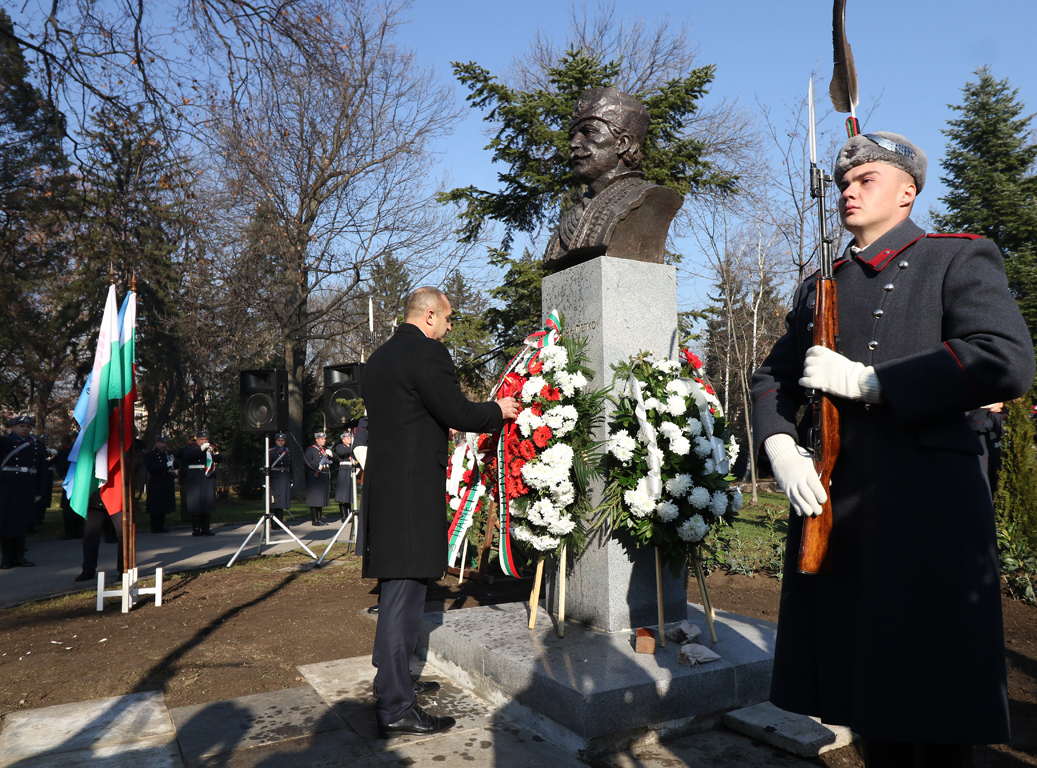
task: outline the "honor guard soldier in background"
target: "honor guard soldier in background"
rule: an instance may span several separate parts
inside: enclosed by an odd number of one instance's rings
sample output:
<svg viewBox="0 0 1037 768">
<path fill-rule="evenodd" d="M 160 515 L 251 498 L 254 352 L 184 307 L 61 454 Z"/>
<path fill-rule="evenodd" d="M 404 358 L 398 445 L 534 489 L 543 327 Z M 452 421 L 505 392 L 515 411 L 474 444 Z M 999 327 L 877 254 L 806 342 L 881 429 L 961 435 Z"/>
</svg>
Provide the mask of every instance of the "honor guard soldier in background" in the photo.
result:
<svg viewBox="0 0 1037 768">
<path fill-rule="evenodd" d="M 223 460 L 216 447 L 209 442 L 209 432 L 205 430 L 197 430 L 194 443 L 177 450 L 175 456 L 181 462 L 182 478 L 182 493 L 186 500 L 186 508 L 192 524 L 192 535 L 197 536 L 205 536 L 216 535 L 210 529 L 211 514 L 216 505 L 216 464 Z"/>
<path fill-rule="evenodd" d="M 275 446 L 269 451 L 270 490 L 271 498 L 270 505 L 271 511 L 278 520 L 284 521 L 284 513 L 290 509 L 291 501 L 292 473 L 292 459 L 291 452 L 286 446 L 286 433 L 276 433 L 274 440 Z"/>
<path fill-rule="evenodd" d="M 981 448 L 965 414 L 985 404 L 1024 395 L 1035 379 L 1033 341 L 1008 286 L 1001 252 L 993 242 L 973 235 L 928 235 L 910 219 L 911 208 L 926 179 L 926 156 L 902 135 L 881 132 L 852 136 L 839 151 L 834 173 L 843 225 L 854 236 L 832 272 L 838 288 L 838 352 L 812 343 L 817 275 L 799 286 L 785 331 L 753 378 L 753 434 L 769 456 L 775 478 L 792 503 L 773 666 L 771 701 L 780 708 L 849 727 L 861 736 L 865 765 L 956 768 L 973 765 L 972 745 L 1007 742 L 1009 725 L 999 563 L 991 496 L 978 458 Z M 809 391 L 827 394 L 838 411 L 840 447 L 828 490 L 821 485 L 806 437 L 813 420 Z M 819 514 L 831 494 L 831 525 L 826 568 L 811 576 L 797 571 L 804 517 Z"/>
<path fill-rule="evenodd" d="M 82 539 L 84 535 L 85 520 L 71 508 L 69 498 L 62 487 L 61 496 L 61 508 L 64 527 L 64 535 L 58 538 L 65 539 Z M 58 452 L 55 458 L 54 465 L 57 472 L 63 480 L 70 467 L 69 457 L 78 433 L 71 433 L 66 436 L 63 446 Z"/>
<path fill-rule="evenodd" d="M 0 554 L 0 568 L 29 567 L 35 565 L 24 557 L 26 535 L 34 519 L 36 505 L 45 492 L 43 487 L 47 457 L 46 447 L 31 436 L 30 431 L 36 420 L 28 416 L 17 416 L 7 419 L 7 425 L 11 430 L 10 434 L 0 437 Z"/>
<path fill-rule="evenodd" d="M 335 446 L 334 451 L 339 463 L 335 500 L 339 504 L 340 516 L 340 521 L 344 522 L 351 509 L 352 503 L 353 476 L 355 469 L 355 464 L 352 452 L 352 435 L 348 432 L 343 432 L 340 437 L 340 443 Z"/>
<path fill-rule="evenodd" d="M 315 443 L 306 449 L 304 457 L 307 468 L 306 475 L 307 496 L 306 503 L 310 508 L 311 518 L 311 523 L 316 526 L 322 526 L 326 524 L 323 520 L 323 508 L 330 504 L 330 468 L 333 462 L 333 452 L 325 447 L 326 441 L 326 433 L 318 431 L 315 435 Z"/>
<path fill-rule="evenodd" d="M 165 516 L 174 512 L 176 504 L 175 495 L 175 486 L 176 470 L 179 464 L 173 453 L 167 450 L 169 438 L 165 435 L 161 435 L 156 438 L 153 450 L 144 455 L 144 465 L 148 473 L 147 488 L 147 510 L 150 517 L 152 533 L 164 533 L 169 531 L 164 526 Z"/>
<path fill-rule="evenodd" d="M 54 467 L 57 450 L 49 447 L 48 437 L 45 433 L 36 438 L 43 447 L 45 452 L 45 459 L 42 471 L 43 477 L 40 484 L 42 491 L 36 502 L 35 515 L 29 531 L 31 533 L 35 525 L 43 523 L 46 513 L 53 501 Z"/>
</svg>

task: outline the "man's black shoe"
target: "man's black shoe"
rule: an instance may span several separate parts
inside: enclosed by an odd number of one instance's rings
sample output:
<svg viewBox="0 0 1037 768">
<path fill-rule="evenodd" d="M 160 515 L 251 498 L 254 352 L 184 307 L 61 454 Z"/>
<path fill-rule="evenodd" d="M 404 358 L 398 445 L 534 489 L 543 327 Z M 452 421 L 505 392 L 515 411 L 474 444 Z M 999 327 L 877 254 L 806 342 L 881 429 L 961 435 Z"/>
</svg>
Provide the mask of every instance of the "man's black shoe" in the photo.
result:
<svg viewBox="0 0 1037 768">
<path fill-rule="evenodd" d="M 74 582 L 80 582 L 91 581 L 96 579 L 96 571 L 84 571 L 76 577 L 75 576 Z"/>
<path fill-rule="evenodd" d="M 433 681 L 427 681 L 415 680 L 414 689 L 416 695 L 427 695 L 439 690 L 441 686 L 439 682 Z"/>
<path fill-rule="evenodd" d="M 0 569 L 4 570 L 13 568 L 13 563 L 9 559 L 5 559 L 0 562 Z"/>
<path fill-rule="evenodd" d="M 34 567 L 35 563 L 29 561 L 23 557 L 18 557 L 13 560 L 13 565 L 17 567 Z"/>
<path fill-rule="evenodd" d="M 192 531 L 192 536 L 196 536 L 196 537 L 205 535 L 204 533 L 199 530 L 194 530 L 196 531 Z"/>
<path fill-rule="evenodd" d="M 378 728 L 383 739 L 398 734 L 431 734 L 446 730 L 456 724 L 456 720 L 452 717 L 447 716 L 441 717 L 433 716 L 424 711 L 420 706 L 415 705 L 408 713 L 395 722 Z"/>
<path fill-rule="evenodd" d="M 374 606 L 372 606 L 367 609 L 367 613 L 373 615 L 377 615 L 379 610 L 378 604 Z"/>
</svg>

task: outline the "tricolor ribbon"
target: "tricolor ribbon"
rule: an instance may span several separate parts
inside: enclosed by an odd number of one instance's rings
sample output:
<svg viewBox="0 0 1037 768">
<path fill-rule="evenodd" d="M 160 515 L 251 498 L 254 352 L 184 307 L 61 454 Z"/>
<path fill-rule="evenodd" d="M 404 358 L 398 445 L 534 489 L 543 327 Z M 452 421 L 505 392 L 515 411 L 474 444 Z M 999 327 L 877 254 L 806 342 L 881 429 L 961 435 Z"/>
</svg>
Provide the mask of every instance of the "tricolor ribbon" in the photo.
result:
<svg viewBox="0 0 1037 768">
<path fill-rule="evenodd" d="M 500 533 L 498 554 L 502 571 L 508 576 L 519 576 L 512 552 L 510 531 L 511 523 L 511 503 L 507 493 L 505 481 L 509 457 L 507 448 L 508 438 L 512 436 L 517 428 L 515 422 L 505 422 L 497 447 L 497 494 L 499 502 Z M 557 344 L 561 333 L 561 323 L 557 310 L 552 309 L 544 323 L 543 329 L 529 335 L 523 342 L 523 346 L 506 367 L 491 395 L 494 400 L 509 374 L 521 369 L 528 375 L 529 367 L 544 348 Z"/>
<path fill-rule="evenodd" d="M 456 447 L 451 459 L 451 473 L 447 480 L 447 487 L 452 496 L 461 497 L 461 502 L 448 529 L 448 564 L 454 566 L 463 546 L 465 535 L 472 524 L 474 517 L 478 512 L 486 488 L 482 481 L 477 446 L 478 434 L 468 433 L 463 442 Z M 461 486 L 465 460 L 469 454 L 473 458 L 472 480 L 461 493 Z"/>
</svg>

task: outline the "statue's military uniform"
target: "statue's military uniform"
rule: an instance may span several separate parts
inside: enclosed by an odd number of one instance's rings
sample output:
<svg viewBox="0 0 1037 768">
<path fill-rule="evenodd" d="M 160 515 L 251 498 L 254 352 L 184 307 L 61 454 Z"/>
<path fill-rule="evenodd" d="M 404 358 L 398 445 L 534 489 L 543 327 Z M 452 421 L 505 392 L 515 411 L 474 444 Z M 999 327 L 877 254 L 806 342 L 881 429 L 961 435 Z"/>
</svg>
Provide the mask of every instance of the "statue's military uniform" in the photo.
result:
<svg viewBox="0 0 1037 768">
<path fill-rule="evenodd" d="M 11 433 L 0 437 L 0 547 L 2 551 L 0 558 L 0 568 L 34 565 L 24 558 L 25 538 L 34 520 L 37 498 L 50 491 L 43 487 L 46 478 L 47 454 L 45 445 L 31 436 L 24 437 Z M 24 424 L 32 425 L 33 421 L 30 417 L 17 417 L 8 420 L 8 427 Z"/>
<path fill-rule="evenodd" d="M 927 235 L 909 219 L 893 227 L 860 254 L 837 261 L 839 353 L 875 370 L 885 399 L 873 404 L 834 397 L 839 414 L 841 447 L 830 485 L 834 523 L 829 546 L 831 572 L 805 576 L 795 571 L 803 518 L 791 515 L 770 700 L 779 707 L 850 727 L 867 738 L 890 741 L 960 744 L 997 743 L 1009 738 L 998 556 L 991 498 L 978 458 L 981 448 L 965 413 L 987 403 L 1010 400 L 1026 392 L 1035 377 L 1032 339 L 1009 290 L 1000 253 L 991 241 L 970 236 Z M 796 419 L 808 396 L 800 385 L 806 350 L 812 346 L 816 275 L 800 285 L 782 336 L 753 378 L 753 431 L 757 449 L 769 437 L 784 432 L 805 445 L 811 412 Z"/>
</svg>

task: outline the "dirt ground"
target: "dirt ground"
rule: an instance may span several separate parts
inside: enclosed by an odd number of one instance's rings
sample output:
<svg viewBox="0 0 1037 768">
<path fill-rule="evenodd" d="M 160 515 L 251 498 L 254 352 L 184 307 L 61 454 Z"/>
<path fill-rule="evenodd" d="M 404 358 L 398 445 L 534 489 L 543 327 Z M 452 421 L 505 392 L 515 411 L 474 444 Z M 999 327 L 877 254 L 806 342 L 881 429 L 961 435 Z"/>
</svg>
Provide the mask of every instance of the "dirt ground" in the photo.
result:
<svg viewBox="0 0 1037 768">
<path fill-rule="evenodd" d="M 155 609 L 148 599 L 128 614 L 121 614 L 114 600 L 102 614 L 96 611 L 92 592 L 0 610 L 0 713 L 143 691 L 163 690 L 170 708 L 300 686 L 296 665 L 370 654 L 376 625 L 364 612 L 377 601 L 374 581 L 359 578 L 359 560 L 343 553 L 317 572 L 305 566 L 303 555 L 291 554 L 240 561 L 234 567 L 178 574 L 167 579 L 163 607 Z M 1037 608 L 1006 600 L 1005 611 L 1013 740 L 1010 745 L 982 748 L 977 755 L 980 768 L 1037 765 Z M 777 616 L 780 581 L 762 576 L 752 578 L 715 573 L 707 579 L 715 608 L 775 621 Z M 493 584 L 469 581 L 458 587 L 453 576 L 430 588 L 428 611 L 528 599 L 532 580 L 496 579 Z M 856 768 L 863 765 L 854 746 L 826 754 L 817 764 L 835 768 Z M 688 598 L 699 603 L 698 587 L 692 582 Z"/>
</svg>

